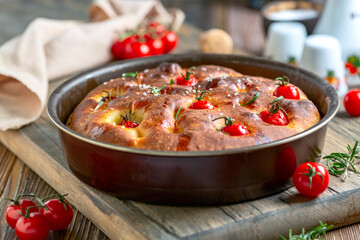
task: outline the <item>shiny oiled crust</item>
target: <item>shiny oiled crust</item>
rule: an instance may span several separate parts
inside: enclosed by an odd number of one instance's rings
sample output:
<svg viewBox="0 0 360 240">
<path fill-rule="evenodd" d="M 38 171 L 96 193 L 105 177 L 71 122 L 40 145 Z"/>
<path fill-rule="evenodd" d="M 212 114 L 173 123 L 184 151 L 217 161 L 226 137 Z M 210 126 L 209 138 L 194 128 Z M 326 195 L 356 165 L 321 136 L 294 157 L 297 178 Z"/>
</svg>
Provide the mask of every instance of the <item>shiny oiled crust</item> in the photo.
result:
<svg viewBox="0 0 360 240">
<path fill-rule="evenodd" d="M 258 113 L 269 108 L 271 101 L 278 98 L 272 95 L 277 86 L 275 81 L 261 77 L 247 76 L 225 67 L 210 65 L 203 65 L 191 70 L 198 82 L 195 86 L 182 86 L 174 84 L 170 84 L 170 80 L 186 73 L 186 69 L 182 69 L 177 63 L 162 63 L 158 68 L 143 71 L 135 78 L 119 78 L 108 81 L 91 91 L 76 108 L 68 120 L 67 125 L 75 131 L 87 137 L 108 143 L 144 149 L 171 151 L 208 151 L 238 148 L 266 143 L 287 137 L 308 129 L 320 120 L 320 116 L 316 107 L 299 88 L 301 100 L 283 100 L 278 104 L 287 112 L 289 122 L 288 126 L 279 126 L 271 125 L 262 121 Z M 251 134 L 243 136 L 229 136 L 216 129 L 224 125 L 224 119 L 211 121 L 220 116 L 231 117 L 248 128 Z M 196 99 L 195 88 L 211 92 L 211 98 L 205 98 L 216 107 L 212 110 L 197 110 L 188 108 Z M 127 128 L 121 125 L 122 121 L 121 115 L 128 113 L 131 107 L 135 113 L 131 120 L 140 123 L 137 128 Z M 105 103 L 96 109 L 100 100 L 108 94 L 103 91 L 107 91 L 116 98 Z M 159 87 L 166 86 L 159 96 L 150 92 L 152 87 Z M 247 106 L 240 106 L 253 98 L 258 91 L 260 95 L 255 102 Z M 180 110 L 177 119 L 175 118 L 179 108 Z"/>
</svg>

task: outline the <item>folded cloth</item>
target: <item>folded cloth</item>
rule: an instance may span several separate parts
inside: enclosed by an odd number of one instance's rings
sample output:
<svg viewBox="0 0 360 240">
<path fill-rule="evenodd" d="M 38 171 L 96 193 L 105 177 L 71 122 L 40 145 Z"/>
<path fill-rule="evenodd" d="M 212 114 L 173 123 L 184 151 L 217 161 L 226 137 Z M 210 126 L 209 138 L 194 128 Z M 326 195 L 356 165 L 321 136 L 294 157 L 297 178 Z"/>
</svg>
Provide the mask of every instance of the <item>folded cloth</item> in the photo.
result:
<svg viewBox="0 0 360 240">
<path fill-rule="evenodd" d="M 92 22 L 64 21 L 40 18 L 34 20 L 27 28 L 23 34 L 10 40 L 0 47 L 0 130 L 16 129 L 34 121 L 39 117 L 46 103 L 48 88 L 48 81 L 90 68 L 104 64 L 111 61 L 110 48 L 117 33 L 135 28 L 145 21 L 154 20 L 172 25 L 173 29 L 179 28 L 185 18 L 182 11 L 178 9 L 166 10 L 158 0 L 95 0 L 89 8 L 89 14 Z"/>
</svg>

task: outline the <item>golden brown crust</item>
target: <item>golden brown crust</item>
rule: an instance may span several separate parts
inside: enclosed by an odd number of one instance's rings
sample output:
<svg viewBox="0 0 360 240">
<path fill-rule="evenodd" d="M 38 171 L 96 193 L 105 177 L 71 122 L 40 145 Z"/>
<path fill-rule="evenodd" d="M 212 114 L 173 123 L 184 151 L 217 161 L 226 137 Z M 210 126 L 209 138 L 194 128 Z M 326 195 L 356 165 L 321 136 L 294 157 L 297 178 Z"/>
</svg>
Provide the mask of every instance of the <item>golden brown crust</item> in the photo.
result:
<svg viewBox="0 0 360 240">
<path fill-rule="evenodd" d="M 290 136 L 308 129 L 320 120 L 319 112 L 315 106 L 299 88 L 301 100 L 283 100 L 279 104 L 288 114 L 289 124 L 285 126 L 278 126 L 267 124 L 260 119 L 258 113 L 269 108 L 269 103 L 276 98 L 273 93 L 277 86 L 273 80 L 260 77 L 246 76 L 228 68 L 210 65 L 197 66 L 193 71 L 198 83 L 194 87 L 170 84 L 170 80 L 187 71 L 175 63 L 163 63 L 159 67 L 139 73 L 137 78 L 117 78 L 105 83 L 91 91 L 77 107 L 68 121 L 68 126 L 75 131 L 90 138 L 109 143 L 145 149 L 172 151 L 210 151 L 244 147 L 266 143 Z M 234 118 L 236 123 L 240 123 L 246 126 L 250 131 L 249 135 L 235 137 L 226 135 L 216 129 L 224 124 L 223 120 L 211 121 L 219 116 L 226 116 Z M 207 98 L 216 108 L 212 110 L 196 110 L 187 108 L 195 101 L 195 87 L 200 91 L 207 90 L 211 92 L 211 99 Z M 135 110 L 132 120 L 141 124 L 135 128 L 127 128 L 122 125 L 121 115 L 125 115 L 131 107 Z M 108 91 L 116 98 L 105 103 L 96 109 L 101 98 L 108 95 L 102 91 Z M 240 105 L 252 99 L 258 91 L 260 95 L 253 104 L 243 107 Z M 151 87 L 161 87 L 165 86 L 160 95 L 152 94 Z M 180 107 L 178 119 L 174 118 Z"/>
</svg>

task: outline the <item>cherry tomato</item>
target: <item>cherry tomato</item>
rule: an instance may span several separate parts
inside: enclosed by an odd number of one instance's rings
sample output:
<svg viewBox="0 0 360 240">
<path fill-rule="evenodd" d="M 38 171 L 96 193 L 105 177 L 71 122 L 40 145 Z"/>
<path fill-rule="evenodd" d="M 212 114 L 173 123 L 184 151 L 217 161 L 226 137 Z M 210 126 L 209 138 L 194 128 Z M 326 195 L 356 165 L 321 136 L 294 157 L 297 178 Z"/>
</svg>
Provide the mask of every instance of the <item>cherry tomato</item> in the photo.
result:
<svg viewBox="0 0 360 240">
<path fill-rule="evenodd" d="M 208 101 L 195 101 L 197 102 L 193 102 L 189 107 L 191 109 L 210 109 L 208 110 L 214 109 L 214 105 Z"/>
<path fill-rule="evenodd" d="M 151 56 L 151 51 L 149 46 L 148 43 L 144 42 L 136 41 L 132 41 L 134 42 L 130 42 L 125 45 L 124 55 L 125 59 L 129 59 L 143 57 Z"/>
<path fill-rule="evenodd" d="M 113 57 L 118 60 L 125 59 L 125 49 L 126 45 L 136 40 L 134 37 L 135 36 L 131 36 L 122 40 L 122 41 L 118 39 L 119 40 L 115 40 L 111 48 L 111 52 Z"/>
<path fill-rule="evenodd" d="M 29 217 L 21 217 L 16 224 L 15 230 L 19 240 L 45 240 L 47 237 L 49 233 L 50 227 L 49 229 L 49 224 L 47 220 L 44 215 L 38 212 L 34 212 L 29 214 Z"/>
<path fill-rule="evenodd" d="M 288 85 L 289 81 L 289 78 L 285 76 L 283 77 L 279 77 L 275 79 L 278 83 L 276 84 L 279 85 L 277 89 L 274 91 L 273 95 L 278 97 L 282 96 L 286 99 L 291 99 L 298 100 L 300 99 L 300 95 L 298 90 L 297 87 Z"/>
<path fill-rule="evenodd" d="M 71 222 L 73 218 L 73 211 L 72 207 L 68 203 L 64 201 L 64 204 L 58 199 L 50 199 L 44 203 L 48 210 L 44 208 L 41 208 L 40 212 L 44 215 L 49 224 L 51 230 L 57 231 L 58 230 L 62 230 L 66 228 Z M 65 204 L 66 206 L 66 210 L 64 205 Z"/>
<path fill-rule="evenodd" d="M 160 38 L 151 38 L 147 37 L 147 42 L 150 48 L 150 50 L 152 55 L 158 55 L 163 54 L 165 50 L 165 46 L 163 40 Z"/>
<path fill-rule="evenodd" d="M 190 75 L 188 79 L 187 80 L 185 76 L 180 76 L 175 79 L 175 84 L 180 85 L 188 86 L 192 86 L 196 84 L 197 82 L 195 77 L 191 76 Z"/>
<path fill-rule="evenodd" d="M 165 45 L 165 53 L 167 53 L 173 50 L 177 45 L 178 41 L 178 37 L 176 33 L 172 31 L 167 31 L 162 38 Z"/>
<path fill-rule="evenodd" d="M 231 136 L 240 136 L 249 134 L 249 130 L 244 125 L 237 123 L 233 123 L 233 124 L 229 126 L 225 126 L 222 128 L 221 129 L 222 132 L 226 132 L 227 133 Z"/>
<path fill-rule="evenodd" d="M 119 60 L 123 58 L 123 47 L 121 42 L 117 40 L 115 40 L 111 48 L 111 53 L 114 58 Z"/>
<path fill-rule="evenodd" d="M 279 110 L 275 113 L 271 114 L 269 110 L 265 110 L 261 112 L 260 111 L 259 117 L 265 122 L 273 125 L 277 125 L 284 126 L 288 124 L 288 120 L 286 116 L 282 110 Z"/>
<path fill-rule="evenodd" d="M 135 122 L 129 121 L 124 121 L 121 125 L 125 126 L 127 128 L 135 128 L 139 126 L 139 124 Z"/>
<path fill-rule="evenodd" d="M 6 220 L 10 227 L 14 229 L 18 220 L 23 216 L 18 213 L 20 212 L 25 215 L 25 211 L 28 207 L 35 206 L 37 205 L 32 201 L 27 199 L 21 199 L 18 204 L 14 203 L 8 206 L 6 210 Z M 31 208 L 30 207 L 29 212 L 37 212 L 39 211 L 38 208 L 34 207 L 36 208 Z"/>
<path fill-rule="evenodd" d="M 300 95 L 298 89 L 294 86 L 280 86 L 274 91 L 273 95 L 278 97 L 282 96 L 286 99 L 293 99 L 298 100 L 300 99 Z"/>
<path fill-rule="evenodd" d="M 328 186 L 329 182 L 329 174 L 326 168 L 322 165 L 318 163 L 312 162 L 304 163 L 297 167 L 293 175 L 293 181 L 294 185 L 299 192 L 303 195 L 310 197 L 315 197 L 325 191 Z"/>
<path fill-rule="evenodd" d="M 344 100 L 344 105 L 347 112 L 351 115 L 357 117 L 355 116 L 360 116 L 360 89 L 353 89 L 355 90 L 351 90 L 345 95 Z"/>
</svg>

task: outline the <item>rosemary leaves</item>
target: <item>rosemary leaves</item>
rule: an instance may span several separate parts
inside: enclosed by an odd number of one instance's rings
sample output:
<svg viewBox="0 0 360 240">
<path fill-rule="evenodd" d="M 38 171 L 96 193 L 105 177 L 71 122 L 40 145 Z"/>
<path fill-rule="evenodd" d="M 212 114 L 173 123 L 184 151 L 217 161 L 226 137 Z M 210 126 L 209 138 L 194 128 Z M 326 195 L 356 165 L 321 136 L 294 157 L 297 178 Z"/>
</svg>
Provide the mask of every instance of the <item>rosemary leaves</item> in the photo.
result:
<svg viewBox="0 0 360 240">
<path fill-rule="evenodd" d="M 249 101 L 247 103 L 241 104 L 241 106 L 245 106 L 250 104 L 254 102 L 255 102 L 259 95 L 259 92 L 257 92 L 255 96 Z"/>
<path fill-rule="evenodd" d="M 306 233 L 304 228 L 302 229 L 302 233 L 299 235 L 292 235 L 292 231 L 290 228 L 289 232 L 289 236 L 288 239 L 280 235 L 280 239 L 283 240 L 310 240 L 317 239 L 321 240 L 324 239 L 326 232 L 333 228 L 333 225 L 328 225 L 319 221 L 319 225 L 307 232 Z"/>
<path fill-rule="evenodd" d="M 343 175 L 343 181 L 347 181 L 346 180 L 348 176 L 348 171 L 351 170 L 356 173 L 358 173 L 354 163 L 356 159 L 360 159 L 360 155 L 359 154 L 360 150 L 359 143 L 360 142 L 356 141 L 354 147 L 351 147 L 348 143 L 347 148 L 348 153 L 331 153 L 331 154 L 324 157 L 322 158 L 327 160 L 327 166 L 329 170 L 330 174 L 337 176 L 342 175 Z"/>
</svg>

